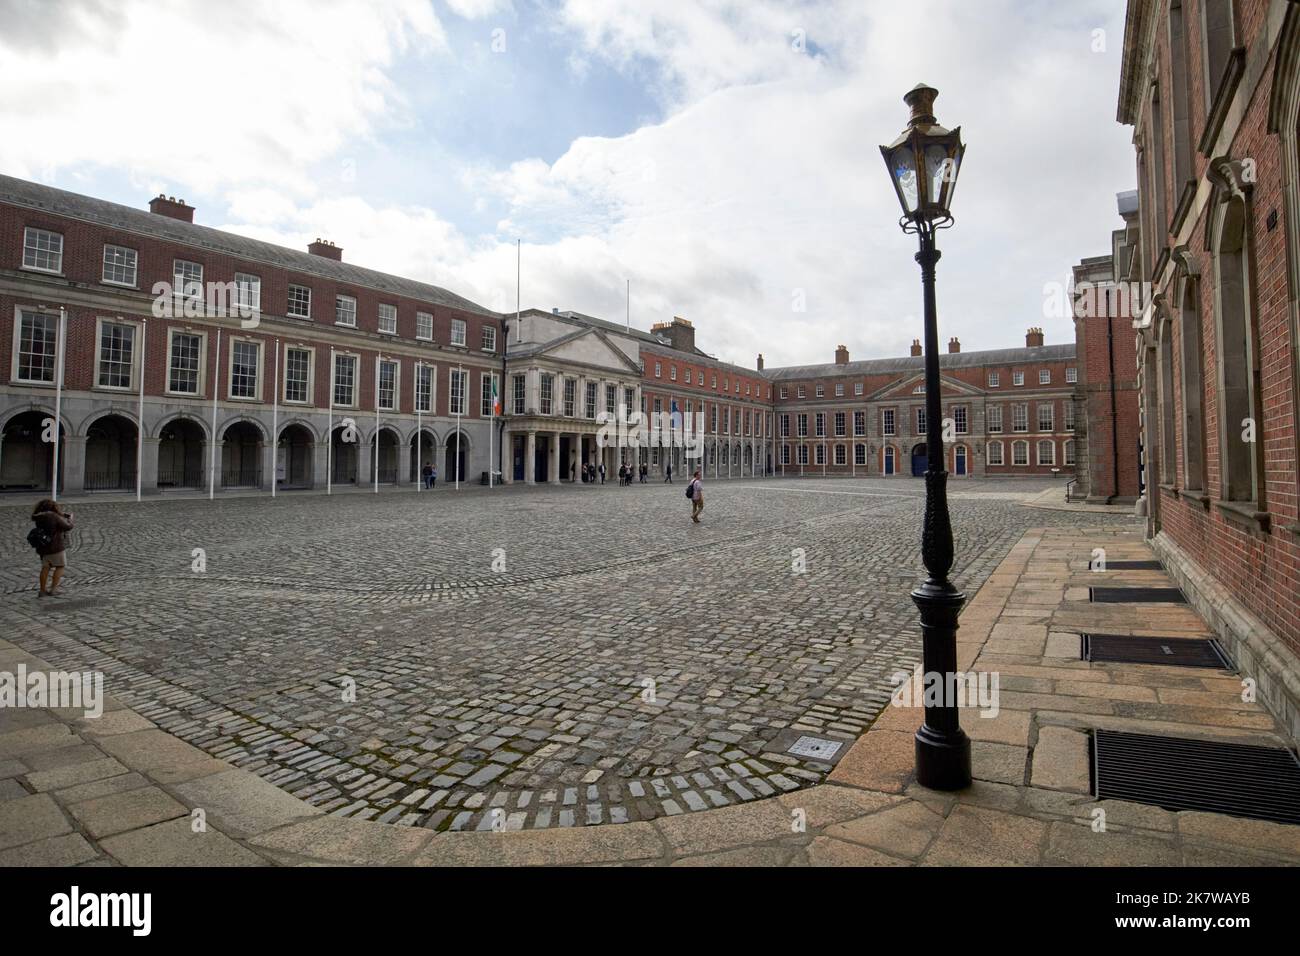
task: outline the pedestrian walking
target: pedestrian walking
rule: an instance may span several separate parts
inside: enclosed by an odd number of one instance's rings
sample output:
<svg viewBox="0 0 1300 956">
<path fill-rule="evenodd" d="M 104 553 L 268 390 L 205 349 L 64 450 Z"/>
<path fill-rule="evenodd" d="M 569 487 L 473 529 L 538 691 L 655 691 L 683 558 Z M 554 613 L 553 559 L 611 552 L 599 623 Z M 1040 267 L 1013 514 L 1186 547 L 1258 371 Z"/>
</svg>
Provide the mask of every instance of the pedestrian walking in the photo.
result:
<svg viewBox="0 0 1300 956">
<path fill-rule="evenodd" d="M 671 463 L 667 463 L 665 471 L 666 475 L 665 479 L 665 483 L 672 483 L 672 467 Z"/>
<path fill-rule="evenodd" d="M 425 489 L 427 490 L 432 489 L 433 469 L 430 463 L 426 462 L 422 470 L 422 476 Z"/>
<path fill-rule="evenodd" d="M 605 482 L 605 466 L 602 460 L 598 467 L 600 482 L 603 485 Z"/>
<path fill-rule="evenodd" d="M 646 482 L 648 467 L 646 463 L 642 462 L 640 466 L 640 483 L 645 484 Z"/>
<path fill-rule="evenodd" d="M 430 471 L 430 481 L 429 485 L 430 489 L 435 488 L 438 475 L 436 466 L 431 466 Z"/>
<path fill-rule="evenodd" d="M 576 473 L 577 465 L 576 460 L 571 465 L 571 481 L 576 481 Z"/>
<path fill-rule="evenodd" d="M 46 498 L 36 504 L 31 519 L 34 525 L 27 539 L 41 559 L 38 597 L 51 596 L 60 596 L 57 591 L 66 566 L 64 533 L 73 529 L 73 517 L 71 513 L 65 513 L 56 501 Z"/>
<path fill-rule="evenodd" d="M 686 493 L 692 504 L 691 518 L 694 523 L 700 523 L 699 516 L 704 509 L 701 472 L 697 469 L 687 487 Z"/>
</svg>

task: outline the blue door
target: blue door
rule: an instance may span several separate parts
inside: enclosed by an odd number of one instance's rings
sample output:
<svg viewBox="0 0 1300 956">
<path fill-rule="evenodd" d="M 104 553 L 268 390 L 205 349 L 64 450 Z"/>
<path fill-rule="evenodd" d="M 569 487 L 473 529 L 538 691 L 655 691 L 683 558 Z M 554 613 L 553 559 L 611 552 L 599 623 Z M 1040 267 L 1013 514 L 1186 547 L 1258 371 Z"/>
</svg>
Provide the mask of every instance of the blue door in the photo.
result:
<svg viewBox="0 0 1300 956">
<path fill-rule="evenodd" d="M 913 448 L 911 457 L 912 473 L 913 477 L 920 477 L 924 475 L 927 469 L 928 462 L 925 445 L 918 445 Z"/>
<path fill-rule="evenodd" d="M 954 468 L 956 475 L 963 476 L 967 474 L 967 453 L 964 445 L 959 445 L 955 448 L 954 455 Z"/>
</svg>

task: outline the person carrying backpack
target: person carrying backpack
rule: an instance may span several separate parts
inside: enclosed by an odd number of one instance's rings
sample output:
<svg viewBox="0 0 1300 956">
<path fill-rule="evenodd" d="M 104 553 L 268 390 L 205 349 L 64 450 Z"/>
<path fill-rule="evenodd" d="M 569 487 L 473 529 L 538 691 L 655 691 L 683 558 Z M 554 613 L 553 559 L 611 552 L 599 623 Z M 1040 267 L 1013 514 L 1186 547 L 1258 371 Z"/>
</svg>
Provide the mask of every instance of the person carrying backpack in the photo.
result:
<svg viewBox="0 0 1300 956">
<path fill-rule="evenodd" d="M 692 501 L 692 507 L 691 518 L 694 523 L 700 523 L 699 516 L 704 508 L 701 472 L 696 470 L 686 489 L 686 497 Z"/>
<path fill-rule="evenodd" d="M 55 596 L 66 566 L 64 533 L 73 529 L 73 517 L 71 513 L 64 513 L 55 500 L 46 498 L 38 502 L 32 514 L 33 528 L 26 538 L 41 559 L 40 586 L 38 597 Z M 51 570 L 53 574 L 50 583 Z"/>
</svg>

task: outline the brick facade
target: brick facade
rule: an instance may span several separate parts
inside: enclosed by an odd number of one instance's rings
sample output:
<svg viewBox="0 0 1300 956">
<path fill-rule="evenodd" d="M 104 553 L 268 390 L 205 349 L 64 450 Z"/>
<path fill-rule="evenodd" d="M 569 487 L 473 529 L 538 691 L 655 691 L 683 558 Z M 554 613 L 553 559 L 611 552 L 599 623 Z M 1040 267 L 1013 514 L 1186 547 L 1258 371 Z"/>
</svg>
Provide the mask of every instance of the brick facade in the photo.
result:
<svg viewBox="0 0 1300 956">
<path fill-rule="evenodd" d="M 1265 0 L 1130 0 L 1127 19 L 1118 119 L 1134 128 L 1140 201 L 1139 245 L 1127 278 L 1151 285 L 1136 324 L 1149 534 L 1206 615 L 1230 643 L 1244 672 L 1258 680 L 1262 697 L 1295 732 L 1300 722 L 1300 517 L 1297 513 L 1297 316 L 1300 312 L 1300 212 L 1296 142 L 1300 116 L 1300 9 L 1295 4 Z"/>
</svg>

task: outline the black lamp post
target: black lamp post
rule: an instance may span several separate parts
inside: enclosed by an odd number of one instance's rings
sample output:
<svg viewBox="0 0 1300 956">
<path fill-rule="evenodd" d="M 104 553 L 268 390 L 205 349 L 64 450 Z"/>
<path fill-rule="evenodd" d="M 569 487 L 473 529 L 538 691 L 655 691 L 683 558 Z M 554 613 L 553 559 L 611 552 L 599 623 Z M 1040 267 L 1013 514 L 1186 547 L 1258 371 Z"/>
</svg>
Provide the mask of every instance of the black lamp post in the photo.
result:
<svg viewBox="0 0 1300 956">
<path fill-rule="evenodd" d="M 927 442 L 926 503 L 921 552 L 929 577 L 910 594 L 920 613 L 923 642 L 924 721 L 915 736 L 917 782 L 925 787 L 945 791 L 961 789 L 971 784 L 970 741 L 960 726 L 956 697 L 957 676 L 956 637 L 958 615 L 966 597 L 947 579 L 955 557 L 946 493 L 946 473 L 942 435 L 942 411 L 935 290 L 935 266 L 940 256 L 935 244 L 935 231 L 952 225 L 950 205 L 964 151 L 959 128 L 950 131 L 938 125 L 932 110 L 938 91 L 920 83 L 903 98 L 912 111 L 907 129 L 890 145 L 880 147 L 904 213 L 899 223 L 905 232 L 918 234 L 920 249 L 915 258 L 921 266 L 924 303 L 924 342 Z M 941 689 L 932 685 L 942 680 Z"/>
</svg>

